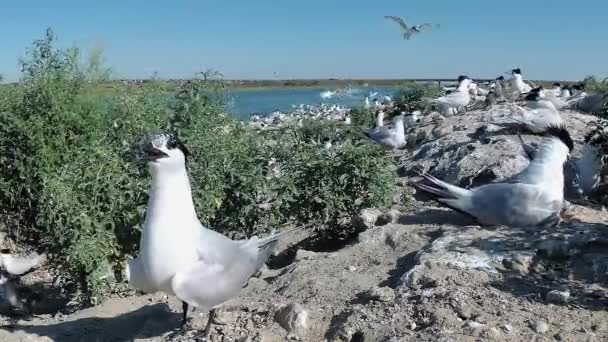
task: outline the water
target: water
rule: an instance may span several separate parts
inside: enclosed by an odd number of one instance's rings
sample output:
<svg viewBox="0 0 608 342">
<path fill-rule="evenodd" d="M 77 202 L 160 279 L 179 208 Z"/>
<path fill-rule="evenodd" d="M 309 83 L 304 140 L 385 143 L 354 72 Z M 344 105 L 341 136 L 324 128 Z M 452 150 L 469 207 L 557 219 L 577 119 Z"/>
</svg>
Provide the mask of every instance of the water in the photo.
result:
<svg viewBox="0 0 608 342">
<path fill-rule="evenodd" d="M 363 88 L 337 89 L 321 88 L 277 88 L 246 90 L 236 90 L 229 93 L 228 110 L 230 112 L 239 118 L 246 120 L 252 113 L 263 114 L 267 114 L 276 111 L 286 112 L 292 110 L 293 106 L 303 104 L 307 105 L 334 104 L 350 107 L 357 106 L 362 106 L 364 102 L 364 98 L 374 92 L 378 93 L 377 97 L 381 99 L 383 95 L 393 96 L 397 89 L 395 88 L 383 88 L 365 87 Z"/>
</svg>

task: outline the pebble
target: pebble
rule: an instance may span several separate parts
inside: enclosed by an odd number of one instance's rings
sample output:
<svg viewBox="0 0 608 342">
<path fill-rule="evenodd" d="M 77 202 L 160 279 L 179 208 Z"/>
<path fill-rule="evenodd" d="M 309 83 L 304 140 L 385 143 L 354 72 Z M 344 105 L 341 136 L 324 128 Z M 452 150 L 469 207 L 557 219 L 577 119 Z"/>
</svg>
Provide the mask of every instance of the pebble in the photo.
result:
<svg viewBox="0 0 608 342">
<path fill-rule="evenodd" d="M 484 327 L 484 324 L 474 321 L 467 321 L 466 324 L 466 326 L 470 328 L 475 330 Z"/>
<path fill-rule="evenodd" d="M 371 300 L 382 302 L 390 302 L 395 300 L 395 293 L 393 289 L 389 287 L 374 287 L 369 290 L 364 292 L 361 297 Z"/>
<path fill-rule="evenodd" d="M 513 329 L 512 325 L 508 324 L 505 324 L 504 327 L 505 330 L 509 332 L 513 330 Z"/>
<path fill-rule="evenodd" d="M 274 317 L 275 321 L 285 329 L 289 333 L 302 334 L 308 327 L 308 311 L 303 308 L 300 304 L 296 303 L 292 303 L 281 308 L 276 312 Z"/>
<path fill-rule="evenodd" d="M 570 293 L 569 290 L 562 291 L 558 290 L 553 290 L 549 292 L 548 292 L 546 296 L 546 300 L 549 302 L 560 304 L 564 304 L 568 302 L 570 297 Z"/>
<path fill-rule="evenodd" d="M 546 333 L 549 329 L 549 327 L 547 323 L 543 321 L 534 321 L 531 327 L 537 333 L 542 334 Z"/>
<path fill-rule="evenodd" d="M 459 306 L 456 308 L 456 312 L 458 316 L 464 320 L 466 320 L 470 318 L 472 316 L 471 309 L 465 306 Z"/>
<path fill-rule="evenodd" d="M 353 266 L 349 266 L 348 269 L 350 272 L 353 272 L 357 271 L 357 268 Z"/>
</svg>

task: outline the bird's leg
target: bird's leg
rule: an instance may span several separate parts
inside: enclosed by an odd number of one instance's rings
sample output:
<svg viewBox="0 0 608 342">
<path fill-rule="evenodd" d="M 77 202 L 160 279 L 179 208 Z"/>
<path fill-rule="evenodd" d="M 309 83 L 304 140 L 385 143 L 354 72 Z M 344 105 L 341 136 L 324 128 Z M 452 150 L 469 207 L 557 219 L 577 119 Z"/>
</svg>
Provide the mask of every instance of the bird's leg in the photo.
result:
<svg viewBox="0 0 608 342">
<path fill-rule="evenodd" d="M 210 336 L 212 322 L 215 316 L 216 311 L 214 310 L 216 309 L 212 309 L 209 311 L 209 315 L 207 325 L 204 331 L 203 337 L 207 340 L 209 340 L 209 336 Z"/>
<path fill-rule="evenodd" d="M 184 301 L 182 303 L 183 314 L 182 318 L 182 322 L 181 326 L 183 327 L 185 326 L 187 322 L 188 305 L 189 304 Z"/>
</svg>

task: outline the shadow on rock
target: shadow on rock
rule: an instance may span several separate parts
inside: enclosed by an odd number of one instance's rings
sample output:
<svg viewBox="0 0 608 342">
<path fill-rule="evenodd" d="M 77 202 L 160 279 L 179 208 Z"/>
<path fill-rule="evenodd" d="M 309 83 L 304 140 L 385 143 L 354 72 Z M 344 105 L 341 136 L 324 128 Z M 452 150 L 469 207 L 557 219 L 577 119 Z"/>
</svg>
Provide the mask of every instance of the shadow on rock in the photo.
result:
<svg viewBox="0 0 608 342">
<path fill-rule="evenodd" d="M 606 310 L 608 306 L 608 290 L 605 286 L 608 282 L 608 230 L 605 225 L 598 224 L 572 223 L 558 227 L 552 231 L 548 231 L 534 234 L 520 232 L 503 241 L 493 239 L 492 244 L 518 244 L 522 246 L 528 246 L 528 250 L 522 250 L 520 255 L 515 254 L 513 258 L 503 259 L 503 265 L 507 270 L 502 279 L 491 282 L 492 286 L 502 291 L 534 301 L 559 305 L 572 305 L 592 310 Z M 527 252 L 530 257 L 521 257 Z"/>
<path fill-rule="evenodd" d="M 457 225 L 461 226 L 476 225 L 477 223 L 470 217 L 452 210 L 432 209 L 428 209 L 421 212 L 403 215 L 399 218 L 398 223 L 405 225 L 419 224 L 440 225 Z"/>
<path fill-rule="evenodd" d="M 3 326 L 2 330 L 13 331 L 22 331 L 28 334 L 34 334 L 48 337 L 56 341 L 132 341 L 137 338 L 148 338 L 157 337 L 176 328 L 180 321 L 180 314 L 172 312 L 166 304 L 156 304 L 143 307 L 131 312 L 110 318 L 88 317 L 54 324 L 37 326 L 17 325 Z"/>
</svg>

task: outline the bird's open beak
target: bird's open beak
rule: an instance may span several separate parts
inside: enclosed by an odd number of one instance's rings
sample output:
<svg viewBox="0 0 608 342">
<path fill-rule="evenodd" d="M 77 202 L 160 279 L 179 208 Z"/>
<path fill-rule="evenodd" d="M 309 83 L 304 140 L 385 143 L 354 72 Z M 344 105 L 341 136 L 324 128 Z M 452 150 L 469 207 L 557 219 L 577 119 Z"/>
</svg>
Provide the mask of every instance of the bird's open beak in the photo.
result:
<svg viewBox="0 0 608 342">
<path fill-rule="evenodd" d="M 149 143 L 144 146 L 143 150 L 143 154 L 141 158 L 142 160 L 154 162 L 155 161 L 162 158 L 169 157 L 166 153 L 155 147 L 150 143 Z"/>
</svg>

